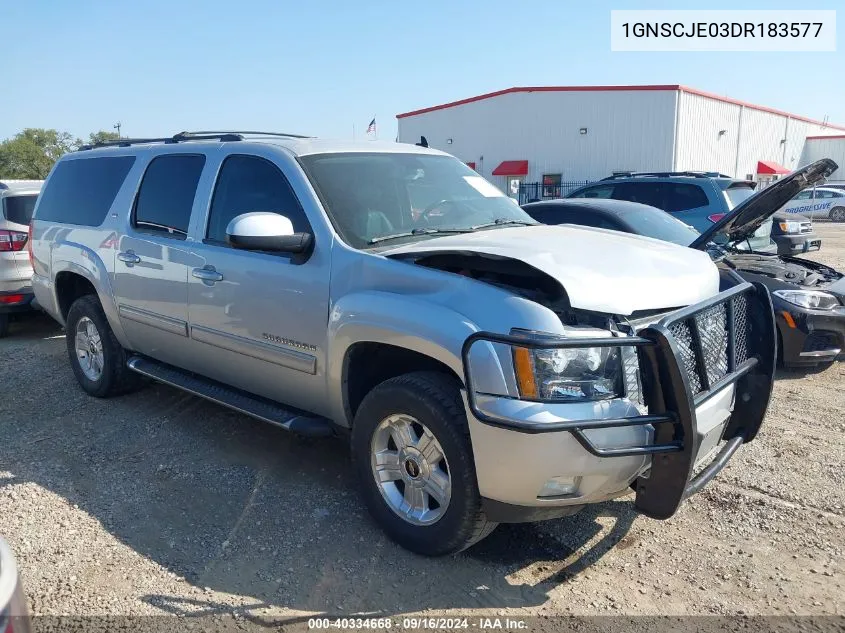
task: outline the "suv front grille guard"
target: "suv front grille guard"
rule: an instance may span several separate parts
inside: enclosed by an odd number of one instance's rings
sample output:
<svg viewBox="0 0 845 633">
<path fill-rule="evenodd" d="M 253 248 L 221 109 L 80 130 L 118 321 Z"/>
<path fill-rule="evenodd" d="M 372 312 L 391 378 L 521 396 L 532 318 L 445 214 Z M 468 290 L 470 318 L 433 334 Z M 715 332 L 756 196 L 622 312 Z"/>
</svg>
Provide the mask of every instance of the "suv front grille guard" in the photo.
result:
<svg viewBox="0 0 845 633">
<path fill-rule="evenodd" d="M 461 350 L 468 404 L 474 417 L 484 424 L 530 433 L 568 431 L 590 453 L 599 457 L 654 455 L 648 476 L 639 478 L 636 483 L 638 510 L 655 518 L 666 518 L 675 512 L 683 499 L 699 490 L 718 473 L 741 444 L 754 439 L 764 418 L 773 385 L 776 350 L 774 317 L 769 293 L 761 283 L 742 283 L 703 302 L 672 313 L 657 323 L 638 331 L 636 336 L 579 339 L 527 333 L 506 335 L 488 332 L 476 332 L 466 339 Z M 622 418 L 542 422 L 502 418 L 486 413 L 479 408 L 469 366 L 469 354 L 472 346 L 481 341 L 535 349 L 541 348 L 632 347 L 636 349 L 642 378 L 642 397 L 649 414 Z M 730 384 L 736 384 L 734 409 L 721 439 L 726 442 L 720 452 L 709 465 L 691 480 L 701 438 L 697 432 L 696 408 Z M 593 429 L 647 425 L 654 427 L 654 442 L 648 445 L 608 448 L 597 447 L 583 431 Z"/>
</svg>

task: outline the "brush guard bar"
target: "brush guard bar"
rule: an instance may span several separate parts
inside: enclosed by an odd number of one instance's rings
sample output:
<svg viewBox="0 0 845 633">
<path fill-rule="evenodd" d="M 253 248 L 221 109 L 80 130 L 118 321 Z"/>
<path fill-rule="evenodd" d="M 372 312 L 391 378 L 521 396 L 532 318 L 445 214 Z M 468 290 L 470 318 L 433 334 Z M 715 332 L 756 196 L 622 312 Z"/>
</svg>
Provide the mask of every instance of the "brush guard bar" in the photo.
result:
<svg viewBox="0 0 845 633">
<path fill-rule="evenodd" d="M 684 499 L 697 492 L 718 474 L 741 445 L 754 439 L 765 416 L 773 386 L 776 352 L 775 323 L 770 295 L 763 284 L 743 282 L 703 302 L 675 312 L 630 336 L 599 338 L 566 338 L 538 333 L 502 334 L 478 331 L 468 337 L 461 348 L 468 404 L 472 415 L 482 423 L 524 433 L 570 432 L 586 451 L 601 458 L 641 455 L 653 456 L 648 474 L 635 481 L 637 510 L 649 516 L 662 519 L 673 515 Z M 637 351 L 644 402 L 648 409 L 648 415 L 609 419 L 569 420 L 546 422 L 508 419 L 491 415 L 479 408 L 469 362 L 470 348 L 481 341 L 531 349 L 603 347 L 634 347 Z M 696 409 L 731 383 L 736 385 L 734 409 L 721 437 L 722 448 L 712 461 L 694 477 L 693 473 L 701 439 L 697 430 Z M 654 427 L 653 444 L 615 448 L 602 448 L 595 445 L 583 431 L 594 429 L 648 425 Z M 722 338 L 718 347 L 712 346 L 714 320 L 726 330 L 727 345 Z"/>
</svg>

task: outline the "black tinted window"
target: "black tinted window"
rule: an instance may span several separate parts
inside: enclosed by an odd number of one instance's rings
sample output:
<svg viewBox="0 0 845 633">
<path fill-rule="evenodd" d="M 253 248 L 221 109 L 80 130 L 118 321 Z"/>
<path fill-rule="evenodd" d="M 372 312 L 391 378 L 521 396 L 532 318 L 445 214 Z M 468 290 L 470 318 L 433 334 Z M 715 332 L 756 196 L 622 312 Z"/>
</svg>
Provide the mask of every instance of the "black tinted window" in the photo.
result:
<svg viewBox="0 0 845 633">
<path fill-rule="evenodd" d="M 240 214 L 259 211 L 280 213 L 290 219 L 296 232 L 310 231 L 310 227 L 296 197 L 284 175 L 275 165 L 265 159 L 253 156 L 234 155 L 225 160 L 219 174 L 212 202 L 207 232 L 207 239 L 221 243 L 226 241 L 226 229 L 230 221 Z"/>
<path fill-rule="evenodd" d="M 585 198 L 609 198 L 613 197 L 614 189 L 614 185 L 599 185 L 601 186 L 592 187 L 584 190 L 572 197 Z"/>
<path fill-rule="evenodd" d="M 529 205 L 523 209 L 534 219 L 547 225 L 570 224 L 616 230 L 624 230 L 618 223 L 608 218 L 602 213 L 586 208 L 575 208 L 563 206 L 538 205 L 533 207 Z"/>
<path fill-rule="evenodd" d="M 4 212 L 6 220 L 10 222 L 24 225 L 28 225 L 31 221 L 37 195 L 33 194 L 31 195 L 26 195 L 8 196 L 4 198 Z"/>
<path fill-rule="evenodd" d="M 663 210 L 670 212 L 675 212 L 698 208 L 708 205 L 708 199 L 705 193 L 699 185 L 670 183 L 665 185 L 664 202 Z"/>
<path fill-rule="evenodd" d="M 613 198 L 619 200 L 626 200 L 657 207 L 662 208 L 665 187 L 668 186 L 663 183 L 647 182 L 624 182 L 616 184 L 613 194 Z"/>
<path fill-rule="evenodd" d="M 58 164 L 42 192 L 37 219 L 78 225 L 99 226 L 103 221 L 135 160 L 133 156 L 84 158 L 63 161 Z"/>
<path fill-rule="evenodd" d="M 152 160 L 146 170 L 136 199 L 133 225 L 144 231 L 163 232 L 184 239 L 187 233 L 198 182 L 205 162 L 205 156 L 198 155 L 173 154 L 156 158 Z"/>
</svg>

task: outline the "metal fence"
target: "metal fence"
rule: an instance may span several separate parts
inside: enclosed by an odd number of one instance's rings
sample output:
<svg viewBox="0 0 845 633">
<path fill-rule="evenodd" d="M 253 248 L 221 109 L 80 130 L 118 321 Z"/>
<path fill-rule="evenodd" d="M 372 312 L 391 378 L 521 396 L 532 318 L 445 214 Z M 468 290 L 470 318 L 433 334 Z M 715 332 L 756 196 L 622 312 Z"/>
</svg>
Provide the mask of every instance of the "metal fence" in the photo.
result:
<svg viewBox="0 0 845 633">
<path fill-rule="evenodd" d="M 562 198 L 572 191 L 582 186 L 589 184 L 591 181 L 585 180 L 583 181 L 569 181 L 554 185 L 543 184 L 542 182 L 526 183 L 521 183 L 519 188 L 518 197 L 519 204 L 523 204 L 548 199 Z"/>
</svg>

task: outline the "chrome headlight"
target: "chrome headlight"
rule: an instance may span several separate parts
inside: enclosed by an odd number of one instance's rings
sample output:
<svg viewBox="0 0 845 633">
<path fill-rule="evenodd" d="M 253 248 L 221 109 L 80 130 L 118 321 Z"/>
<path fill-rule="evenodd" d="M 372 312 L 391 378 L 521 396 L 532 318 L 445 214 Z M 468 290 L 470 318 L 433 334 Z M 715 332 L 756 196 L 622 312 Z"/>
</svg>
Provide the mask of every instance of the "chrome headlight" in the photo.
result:
<svg viewBox="0 0 845 633">
<path fill-rule="evenodd" d="M 824 310 L 832 310 L 840 306 L 840 303 L 836 296 L 826 292 L 811 290 L 798 290 L 784 289 L 782 290 L 775 290 L 773 294 L 790 303 L 807 309 Z"/>
<path fill-rule="evenodd" d="M 622 349 L 618 347 L 603 347 L 530 349 L 521 347 L 513 347 L 514 368 L 521 397 L 549 401 L 571 402 L 604 400 L 623 397 L 625 393 Z"/>
</svg>

